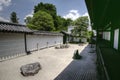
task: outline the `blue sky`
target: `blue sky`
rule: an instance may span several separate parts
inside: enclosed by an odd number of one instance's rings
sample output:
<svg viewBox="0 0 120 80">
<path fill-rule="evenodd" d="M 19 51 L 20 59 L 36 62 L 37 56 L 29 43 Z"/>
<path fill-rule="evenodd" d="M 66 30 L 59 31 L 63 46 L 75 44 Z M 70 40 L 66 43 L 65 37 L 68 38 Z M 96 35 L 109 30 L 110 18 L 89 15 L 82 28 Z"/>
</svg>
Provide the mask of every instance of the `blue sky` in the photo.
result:
<svg viewBox="0 0 120 80">
<path fill-rule="evenodd" d="M 55 5 L 57 9 L 57 14 L 65 18 L 70 18 L 74 20 L 79 17 L 82 16 L 88 15 L 84 0 L 0 0 L 0 21 L 9 21 L 9 19 L 11 12 L 15 11 L 16 12 L 19 19 L 19 23 L 24 24 L 24 20 L 26 16 L 32 16 L 33 10 L 35 5 L 36 5 L 41 2 L 46 3 L 51 3 Z"/>
</svg>

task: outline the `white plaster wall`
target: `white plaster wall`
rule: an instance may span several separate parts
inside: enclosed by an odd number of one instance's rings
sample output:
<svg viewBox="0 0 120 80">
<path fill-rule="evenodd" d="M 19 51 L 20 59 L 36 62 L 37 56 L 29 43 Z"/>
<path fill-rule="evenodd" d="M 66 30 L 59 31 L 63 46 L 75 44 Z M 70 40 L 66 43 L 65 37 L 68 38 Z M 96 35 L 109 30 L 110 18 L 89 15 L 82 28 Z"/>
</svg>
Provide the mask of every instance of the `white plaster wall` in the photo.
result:
<svg viewBox="0 0 120 80">
<path fill-rule="evenodd" d="M 103 32 L 103 39 L 110 41 L 110 32 Z"/>
<path fill-rule="evenodd" d="M 71 33 L 71 30 L 73 30 L 75 26 L 68 26 L 68 33 Z"/>
<path fill-rule="evenodd" d="M 24 38 L 24 34 L 20 33 L 19 34 L 17 33 L 7 33 L 3 32 L 5 33 L 0 32 L 0 57 L 6 57 L 15 56 L 19 54 L 25 54 L 25 49 Z"/>
<path fill-rule="evenodd" d="M 79 42 L 80 38 L 75 37 L 74 36 L 73 41 L 78 42 Z"/>
<path fill-rule="evenodd" d="M 26 37 L 27 47 L 27 51 L 30 51 L 37 50 L 37 42 L 36 35 L 27 35 Z"/>
<path fill-rule="evenodd" d="M 46 36 L 40 35 L 38 35 L 38 49 L 44 48 L 47 47 L 47 40 Z"/>
<path fill-rule="evenodd" d="M 82 38 L 81 41 L 82 42 L 86 43 L 87 41 L 87 39 L 86 38 Z"/>
<path fill-rule="evenodd" d="M 118 45 L 119 33 L 119 29 L 116 29 L 114 32 L 114 48 L 117 49 L 118 49 Z"/>
<path fill-rule="evenodd" d="M 63 36 L 61 36 L 53 35 L 55 36 L 51 35 L 32 35 L 28 34 L 27 37 L 27 50 L 30 51 L 36 50 L 48 47 L 53 46 L 58 44 L 62 44 L 63 42 Z"/>
<path fill-rule="evenodd" d="M 17 56 L 25 55 L 26 54 L 25 51 L 25 42 L 24 33 L 6 33 L 0 32 L 0 61 L 3 60 L 16 57 Z M 63 36 L 57 36 L 53 35 L 55 36 L 51 35 L 52 36 L 48 35 L 33 35 L 27 34 L 26 37 L 27 47 L 27 51 L 39 50 L 38 49 L 49 47 L 52 46 L 59 44 L 62 44 L 63 42 Z"/>
</svg>

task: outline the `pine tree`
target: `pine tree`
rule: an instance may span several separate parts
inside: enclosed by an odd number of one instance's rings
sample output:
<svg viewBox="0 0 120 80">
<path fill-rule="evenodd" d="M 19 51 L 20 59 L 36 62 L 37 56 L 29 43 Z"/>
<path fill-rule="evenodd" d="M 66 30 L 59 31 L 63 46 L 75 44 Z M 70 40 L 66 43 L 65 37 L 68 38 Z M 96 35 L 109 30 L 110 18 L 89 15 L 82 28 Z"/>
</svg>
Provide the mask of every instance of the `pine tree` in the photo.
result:
<svg viewBox="0 0 120 80">
<path fill-rule="evenodd" d="M 13 23 L 20 23 L 18 22 L 19 18 L 18 20 L 16 12 L 12 12 L 10 17 L 10 21 Z"/>
</svg>

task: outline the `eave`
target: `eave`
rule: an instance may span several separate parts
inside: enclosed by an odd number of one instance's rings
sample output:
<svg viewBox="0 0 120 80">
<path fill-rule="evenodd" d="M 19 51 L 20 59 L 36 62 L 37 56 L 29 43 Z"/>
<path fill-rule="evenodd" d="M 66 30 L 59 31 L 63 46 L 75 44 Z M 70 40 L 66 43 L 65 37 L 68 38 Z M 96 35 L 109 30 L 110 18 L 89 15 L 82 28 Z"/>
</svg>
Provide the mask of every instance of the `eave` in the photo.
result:
<svg viewBox="0 0 120 80">
<path fill-rule="evenodd" d="M 108 0 L 85 0 L 87 6 L 88 12 L 90 16 L 92 27 L 94 29 L 106 29 L 108 27 L 113 27 L 117 25 L 120 25 L 120 15 L 119 17 L 120 13 L 120 9 L 119 11 L 120 5 L 120 1 Z"/>
</svg>

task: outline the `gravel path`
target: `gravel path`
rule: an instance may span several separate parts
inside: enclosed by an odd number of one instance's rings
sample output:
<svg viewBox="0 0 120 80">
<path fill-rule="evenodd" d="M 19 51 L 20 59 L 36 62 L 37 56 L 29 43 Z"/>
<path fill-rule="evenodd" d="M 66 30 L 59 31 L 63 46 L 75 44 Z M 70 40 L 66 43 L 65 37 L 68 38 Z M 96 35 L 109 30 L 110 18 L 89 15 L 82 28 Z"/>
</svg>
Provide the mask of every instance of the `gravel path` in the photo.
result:
<svg viewBox="0 0 120 80">
<path fill-rule="evenodd" d="M 58 80 L 57 76 L 62 74 L 59 73 L 65 72 L 64 74 L 66 74 L 66 72 L 63 70 L 66 70 L 66 67 L 74 65 L 74 67 L 69 69 L 73 69 L 70 71 L 74 71 L 75 72 L 74 74 L 80 73 L 79 71 L 83 70 L 83 68 L 78 68 L 80 65 L 88 66 L 88 68 L 84 68 L 87 72 L 85 72 L 89 74 L 90 71 L 96 72 L 91 68 L 95 69 L 95 65 L 93 65 L 95 60 L 95 58 L 91 58 L 92 56 L 94 54 L 90 55 L 92 54 L 87 54 L 87 52 L 88 50 L 89 52 L 89 49 L 87 50 L 85 54 L 80 54 L 83 55 L 83 59 L 85 60 L 81 61 L 77 61 L 72 59 L 72 58 L 74 51 L 74 50 L 79 49 L 79 53 L 80 52 L 88 45 L 86 44 L 82 46 L 74 45 L 75 44 L 70 44 L 70 48 L 64 49 L 54 49 L 54 47 L 41 50 L 34 52 L 33 53 L 33 54 L 25 56 L 20 57 L 6 61 L 2 62 L 0 62 L 0 80 L 54 80 L 54 79 Z M 25 77 L 20 74 L 20 68 L 21 66 L 27 64 L 32 63 L 34 62 L 40 62 L 41 66 L 42 66 L 42 70 L 39 71 L 37 75 Z M 93 60 L 90 62 L 94 62 L 92 64 L 86 61 L 89 60 Z M 61 79 L 64 80 L 75 80 L 73 79 Z M 87 58 L 87 55 L 90 57 L 90 58 Z M 68 73 L 70 73 L 69 71 Z M 87 64 L 89 65 L 86 65 Z"/>
</svg>

